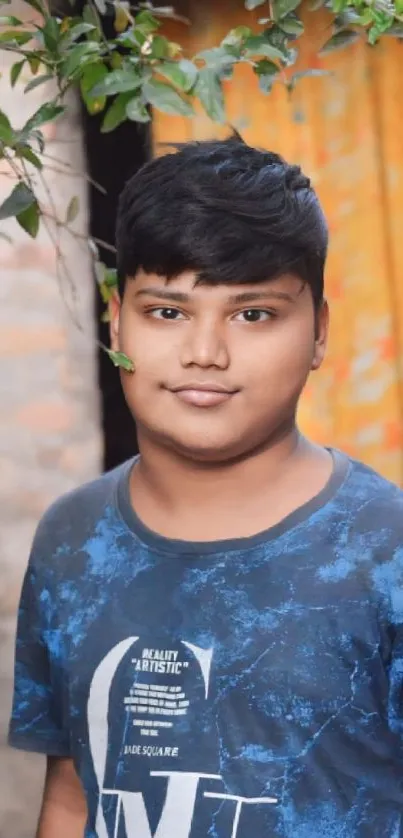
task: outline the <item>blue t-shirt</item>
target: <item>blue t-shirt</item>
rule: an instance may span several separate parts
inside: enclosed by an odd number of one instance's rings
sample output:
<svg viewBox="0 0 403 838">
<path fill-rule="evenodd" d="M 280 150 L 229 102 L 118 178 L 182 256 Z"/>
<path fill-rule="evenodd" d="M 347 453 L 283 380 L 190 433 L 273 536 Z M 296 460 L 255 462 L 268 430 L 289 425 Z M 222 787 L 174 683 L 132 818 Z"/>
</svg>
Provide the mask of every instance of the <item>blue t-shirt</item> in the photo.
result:
<svg viewBox="0 0 403 838">
<path fill-rule="evenodd" d="M 23 587 L 18 626 L 14 704 L 10 732 L 11 745 L 52 755 L 72 757 L 86 793 L 89 812 L 85 838 L 403 838 L 403 493 L 364 466 L 334 451 L 334 473 L 322 493 L 274 527 L 251 538 L 197 543 L 166 539 L 148 530 L 136 517 L 129 499 L 130 462 L 55 503 L 39 525 Z"/>
</svg>

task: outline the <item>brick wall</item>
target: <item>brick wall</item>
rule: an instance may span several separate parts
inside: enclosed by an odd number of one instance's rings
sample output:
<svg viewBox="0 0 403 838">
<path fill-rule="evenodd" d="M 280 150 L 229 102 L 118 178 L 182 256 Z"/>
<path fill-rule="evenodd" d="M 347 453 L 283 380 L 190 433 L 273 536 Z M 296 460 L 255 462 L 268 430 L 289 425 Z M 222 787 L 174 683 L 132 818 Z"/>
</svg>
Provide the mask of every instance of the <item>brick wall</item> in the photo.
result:
<svg viewBox="0 0 403 838">
<path fill-rule="evenodd" d="M 34 838 L 44 762 L 39 758 L 13 752 L 5 748 L 5 734 L 11 699 L 11 676 L 16 606 L 33 532 L 42 513 L 55 498 L 99 473 L 101 448 L 94 342 L 93 285 L 89 261 L 84 241 L 64 233 L 60 240 L 62 263 L 56 259 L 55 247 L 44 229 L 34 242 L 12 221 L 0 223 L 0 230 L 13 237 L 12 245 L 0 240 L 0 622 L 0 838 Z M 66 208 L 73 194 L 79 196 L 81 210 L 75 225 L 78 236 L 84 236 L 86 225 L 86 181 L 79 173 L 84 167 L 76 102 L 72 98 L 67 117 L 47 129 L 47 152 L 52 158 L 45 169 L 46 189 L 41 187 L 41 197 L 48 212 L 65 217 Z M 22 83 L 11 92 L 8 82 L 9 55 L 0 52 L 0 106 L 18 128 L 52 91 L 43 86 L 24 96 Z M 6 166 L 0 163 L 0 203 L 14 185 Z M 22 16 L 22 8 L 14 7 L 12 13 Z"/>
</svg>

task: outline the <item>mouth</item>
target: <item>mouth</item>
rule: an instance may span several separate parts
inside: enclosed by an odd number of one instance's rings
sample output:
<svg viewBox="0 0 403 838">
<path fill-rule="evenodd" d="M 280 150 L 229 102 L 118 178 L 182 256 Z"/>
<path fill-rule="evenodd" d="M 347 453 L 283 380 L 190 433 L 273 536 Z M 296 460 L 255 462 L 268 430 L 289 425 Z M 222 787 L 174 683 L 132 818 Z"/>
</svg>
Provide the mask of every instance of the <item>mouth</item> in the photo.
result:
<svg viewBox="0 0 403 838">
<path fill-rule="evenodd" d="M 191 382 L 168 389 L 183 402 L 190 405 L 198 407 L 211 407 L 220 405 L 230 400 L 239 390 L 227 388 L 219 383 L 213 382 Z"/>
</svg>

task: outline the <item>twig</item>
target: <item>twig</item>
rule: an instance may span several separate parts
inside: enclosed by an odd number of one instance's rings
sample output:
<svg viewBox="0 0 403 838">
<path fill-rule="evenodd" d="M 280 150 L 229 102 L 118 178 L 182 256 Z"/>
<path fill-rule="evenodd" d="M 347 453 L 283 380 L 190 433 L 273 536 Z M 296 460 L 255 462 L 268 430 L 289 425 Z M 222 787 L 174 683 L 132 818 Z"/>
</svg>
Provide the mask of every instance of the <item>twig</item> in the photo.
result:
<svg viewBox="0 0 403 838">
<path fill-rule="evenodd" d="M 18 181 L 20 181 L 23 179 L 23 175 L 16 164 L 15 159 L 10 155 L 5 146 L 2 149 L 2 153 L 4 158 L 7 162 L 14 173 Z"/>
<path fill-rule="evenodd" d="M 70 272 L 60 245 L 60 231 L 64 225 L 59 222 L 56 207 L 51 193 L 42 172 L 39 172 L 39 176 L 46 194 L 54 216 L 54 222 L 56 226 L 57 234 L 55 238 L 52 236 L 49 224 L 45 220 L 46 217 L 42 210 L 41 214 L 44 219 L 45 226 L 56 249 L 57 261 L 57 265 L 62 265 L 70 286 L 73 306 L 76 307 L 77 301 L 77 290 L 73 279 Z M 60 276 L 58 271 L 57 275 L 63 299 L 71 314 L 72 313 L 63 291 L 63 287 Z M 75 312 L 73 318 L 77 325 L 79 322 Z M 81 324 L 79 327 L 82 330 Z"/>
<path fill-rule="evenodd" d="M 100 184 L 91 177 L 84 171 L 77 170 L 70 166 L 70 164 L 66 163 L 61 160 L 58 160 L 59 165 L 62 165 L 66 167 L 66 169 L 58 168 L 48 165 L 46 165 L 45 169 L 66 176 L 71 174 L 77 176 L 84 178 L 90 183 L 99 191 L 103 194 L 107 196 L 107 190 Z M 55 160 L 57 159 L 50 156 L 43 153 L 41 157 Z"/>
<path fill-rule="evenodd" d="M 80 332 L 84 333 L 84 329 L 77 316 L 75 308 L 70 306 L 63 290 L 63 285 L 58 268 L 61 263 L 65 273 L 73 290 L 73 301 L 75 304 L 75 289 L 73 281 L 63 253 L 58 240 L 53 233 L 46 217 L 42 212 L 41 214 L 42 220 L 53 245 L 56 253 L 57 277 L 63 301 L 70 316 Z"/>
</svg>

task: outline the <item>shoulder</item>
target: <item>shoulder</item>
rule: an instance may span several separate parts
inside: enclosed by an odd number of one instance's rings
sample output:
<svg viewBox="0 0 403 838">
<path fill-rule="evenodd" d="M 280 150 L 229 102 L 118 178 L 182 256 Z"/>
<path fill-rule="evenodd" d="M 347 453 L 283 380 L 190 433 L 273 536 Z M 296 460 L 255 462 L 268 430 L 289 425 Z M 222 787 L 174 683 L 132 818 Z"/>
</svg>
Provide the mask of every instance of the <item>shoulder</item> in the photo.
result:
<svg viewBox="0 0 403 838">
<path fill-rule="evenodd" d="M 350 458 L 348 476 L 345 482 L 343 494 L 345 502 L 353 515 L 368 517 L 368 521 L 378 528 L 390 526 L 399 529 L 403 535 L 403 491 L 396 485 L 383 477 L 373 469 L 359 461 Z"/>
<path fill-rule="evenodd" d="M 367 600 L 376 603 L 380 614 L 386 615 L 388 622 L 403 622 L 403 598 L 401 594 L 403 587 L 403 492 L 395 485 L 361 462 L 341 456 L 345 460 L 346 472 L 344 480 L 334 497 L 331 506 L 331 519 L 322 520 L 327 528 L 325 535 L 328 547 L 326 560 L 321 562 L 319 577 L 323 582 L 347 585 L 342 596 L 350 597 L 353 590 L 358 602 L 364 594 Z"/>
<path fill-rule="evenodd" d="M 128 461 L 115 469 L 73 490 L 57 499 L 48 509 L 40 520 L 35 535 L 31 555 L 31 561 L 41 561 L 41 557 L 55 556 L 59 552 L 65 552 L 70 550 L 79 549 L 80 545 L 94 533 L 101 522 L 116 514 L 116 493 L 119 481 L 130 468 L 132 461 Z"/>
<path fill-rule="evenodd" d="M 355 553 L 371 572 L 372 578 L 379 590 L 386 590 L 397 585 L 403 587 L 403 494 L 402 490 L 362 463 L 350 459 L 350 469 L 342 494 L 341 511 L 344 522 L 343 537 L 345 548 Z"/>
<path fill-rule="evenodd" d="M 340 549 L 349 550 L 378 562 L 388 561 L 393 555 L 402 563 L 403 549 L 403 493 L 400 488 L 363 463 L 336 452 L 343 462 L 344 480 L 335 494 L 331 503 L 332 525 L 332 535 L 338 540 Z"/>
</svg>

